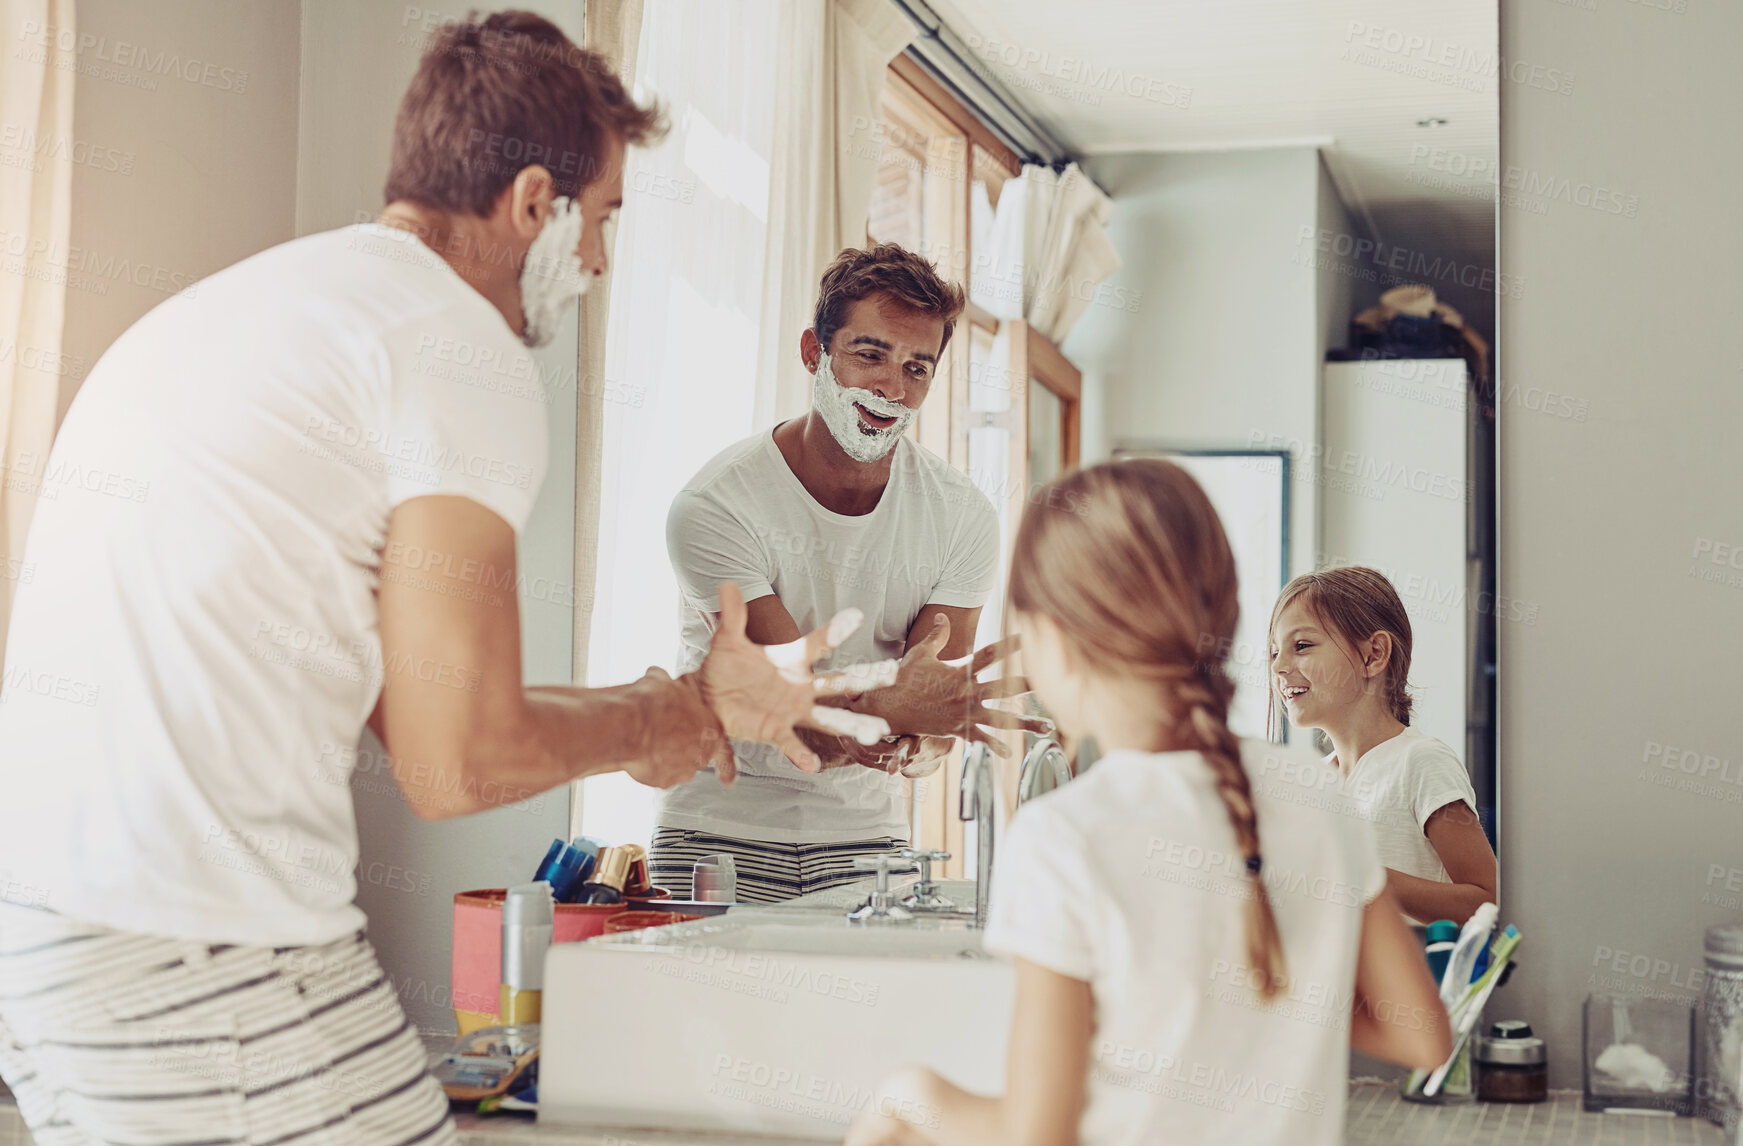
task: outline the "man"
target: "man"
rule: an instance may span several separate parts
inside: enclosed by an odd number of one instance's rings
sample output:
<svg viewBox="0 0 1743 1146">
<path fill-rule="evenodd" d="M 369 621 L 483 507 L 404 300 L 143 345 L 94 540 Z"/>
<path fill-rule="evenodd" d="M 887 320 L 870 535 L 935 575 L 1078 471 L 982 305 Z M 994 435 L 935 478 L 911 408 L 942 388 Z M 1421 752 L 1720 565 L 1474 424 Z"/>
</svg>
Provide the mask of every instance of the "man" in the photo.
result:
<svg viewBox="0 0 1743 1146">
<path fill-rule="evenodd" d="M 838 650 L 845 661 L 902 656 L 896 686 L 857 699 L 854 709 L 884 718 L 899 738 L 872 753 L 844 740 L 812 736 L 828 768 L 809 774 L 759 745 L 735 744 L 738 783 L 728 789 L 713 770 L 669 791 L 662 802 L 650 857 L 656 883 L 686 895 L 695 859 L 718 852 L 735 856 L 740 900 L 774 902 L 865 877 L 853 860 L 902 847 L 909 835 L 898 770 L 914 776 L 935 767 L 955 737 L 992 741 L 981 726 L 1044 729 L 1046 722 L 984 708 L 982 701 L 1022 691 L 1020 679 L 977 683 L 974 675 L 1011 651 L 1005 643 L 983 649 L 968 665 L 943 663 L 968 654 L 982 607 L 997 578 L 998 522 L 989 500 L 965 477 L 903 434 L 929 391 L 964 301 L 960 287 L 944 282 L 926 260 L 891 243 L 843 251 L 823 275 L 812 327 L 801 336 L 801 358 L 814 379 L 810 413 L 739 443 L 707 463 L 676 498 L 668 517 L 668 546 L 684 601 L 682 666 L 701 663 L 724 583 L 739 585 L 749 600 L 749 639 L 779 645 L 845 606 L 861 609 L 867 623 Z"/>
<path fill-rule="evenodd" d="M 658 132 L 656 110 L 635 105 L 606 65 L 538 16 L 509 12 L 457 24 L 436 35 L 400 108 L 381 222 L 291 241 L 241 262 L 145 315 L 103 356 L 70 409 L 49 472 L 76 475 L 40 502 L 26 552 L 40 574 L 18 594 L 0 715 L 0 915 L 0 1068 L 40 1146 L 198 1142 L 400 1146 L 455 1140 L 444 1097 L 366 939 L 353 897 L 357 841 L 346 770 L 331 767 L 373 718 L 411 807 L 431 819 L 507 803 L 620 766 L 646 784 L 672 785 L 709 760 L 730 777 L 729 736 L 776 742 L 807 768 L 818 762 L 793 734 L 834 681 L 812 680 L 808 666 L 832 644 L 820 631 L 774 658 L 746 640 L 743 598 L 726 588 L 719 631 L 697 672 L 597 690 L 521 687 L 514 547 L 544 476 L 545 406 L 522 341 L 542 343 L 607 260 L 602 228 L 621 200 L 624 149 Z"/>
</svg>

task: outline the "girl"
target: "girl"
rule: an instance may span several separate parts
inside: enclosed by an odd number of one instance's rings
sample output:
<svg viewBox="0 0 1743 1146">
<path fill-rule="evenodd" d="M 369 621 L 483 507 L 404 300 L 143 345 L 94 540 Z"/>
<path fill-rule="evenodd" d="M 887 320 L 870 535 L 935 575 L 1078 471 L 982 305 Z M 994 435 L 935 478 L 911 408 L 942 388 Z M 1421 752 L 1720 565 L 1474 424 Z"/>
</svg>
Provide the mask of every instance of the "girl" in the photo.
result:
<svg viewBox="0 0 1743 1146">
<path fill-rule="evenodd" d="M 985 947 L 1015 960 L 1017 981 L 1004 1096 L 971 1096 L 927 1069 L 908 1069 L 886 1081 L 848 1135 L 849 1146 L 921 1143 L 1055 1146 L 1164 1143 L 1329 1144 L 1343 1141 L 1349 1046 L 1416 1068 L 1437 1066 L 1450 1052 L 1445 1018 L 1422 956 L 1388 891 L 1369 828 L 1345 807 L 1336 776 L 1309 755 L 1231 735 L 1225 720 L 1234 685 L 1223 669 L 1237 617 L 1234 559 L 1210 503 L 1183 469 L 1144 459 L 1068 474 L 1028 507 L 1014 545 L 1007 611 L 1022 636 L 1029 680 L 1049 714 L 1072 736 L 1092 735 L 1106 753 L 1083 777 L 1022 807 L 1000 852 Z"/>
<path fill-rule="evenodd" d="M 1446 918 L 1462 924 L 1480 904 L 1496 900 L 1496 859 L 1474 809 L 1475 797 L 1467 772 L 1451 747 L 1409 726 L 1412 701 L 1406 691 L 1412 647 L 1411 626 L 1403 604 L 1387 578 L 1371 568 L 1347 566 L 1301 575 L 1287 584 L 1274 609 L 1269 633 L 1275 691 L 1295 726 L 1323 730 L 1335 749 L 1327 761 L 1346 776 L 1346 789 L 1374 826 L 1381 859 L 1388 869 L 1390 889 L 1410 917 L 1422 923 Z"/>
</svg>

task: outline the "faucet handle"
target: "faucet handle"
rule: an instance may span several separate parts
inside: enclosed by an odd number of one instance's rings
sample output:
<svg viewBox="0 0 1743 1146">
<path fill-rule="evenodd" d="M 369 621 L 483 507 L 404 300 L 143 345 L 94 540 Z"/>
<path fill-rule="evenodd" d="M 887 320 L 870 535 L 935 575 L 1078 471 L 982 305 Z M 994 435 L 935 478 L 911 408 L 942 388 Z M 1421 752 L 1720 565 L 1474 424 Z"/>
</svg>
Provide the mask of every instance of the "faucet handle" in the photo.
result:
<svg viewBox="0 0 1743 1146">
<path fill-rule="evenodd" d="M 912 864 L 905 861 L 904 855 L 883 853 L 881 854 L 855 857 L 853 863 L 854 869 L 875 872 L 877 877 L 875 891 L 887 894 L 889 890 L 889 876 L 894 872 L 904 872 L 913 870 Z"/>
<path fill-rule="evenodd" d="M 918 889 L 921 894 L 930 894 L 933 889 L 931 874 L 931 865 L 935 862 L 949 861 L 952 854 L 946 851 L 929 849 L 918 849 L 910 847 L 901 850 L 899 854 L 904 858 L 918 865 L 920 876 L 918 882 Z"/>
<path fill-rule="evenodd" d="M 912 870 L 912 866 L 897 855 L 882 853 L 875 855 L 854 857 L 854 869 L 876 872 L 876 884 L 866 903 L 848 914 L 849 920 L 858 923 L 873 922 L 899 922 L 911 918 L 910 912 L 895 902 L 895 897 L 888 884 L 891 872 Z"/>
</svg>

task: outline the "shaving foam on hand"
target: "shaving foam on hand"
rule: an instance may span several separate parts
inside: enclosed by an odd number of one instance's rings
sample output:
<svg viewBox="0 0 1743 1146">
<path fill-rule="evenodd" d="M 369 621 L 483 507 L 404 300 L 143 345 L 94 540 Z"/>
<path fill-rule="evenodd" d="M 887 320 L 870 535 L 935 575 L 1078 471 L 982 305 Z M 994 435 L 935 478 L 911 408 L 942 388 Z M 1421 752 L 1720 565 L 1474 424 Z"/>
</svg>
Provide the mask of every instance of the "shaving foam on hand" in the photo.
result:
<svg viewBox="0 0 1743 1146">
<path fill-rule="evenodd" d="M 826 641 L 833 648 L 838 646 L 859 629 L 864 619 L 863 611 L 856 607 L 849 607 L 838 612 L 830 621 L 826 633 Z"/>
<path fill-rule="evenodd" d="M 853 739 L 862 745 L 871 745 L 890 734 L 889 724 L 883 719 L 831 706 L 817 705 L 812 707 L 811 718 L 816 724 L 829 731 Z"/>
<path fill-rule="evenodd" d="M 802 637 L 784 644 L 764 646 L 765 655 L 780 669 L 808 669 L 807 638 Z M 864 619 L 864 613 L 858 608 L 851 607 L 838 612 L 829 622 L 825 636 L 831 648 L 835 647 L 858 630 Z"/>
</svg>

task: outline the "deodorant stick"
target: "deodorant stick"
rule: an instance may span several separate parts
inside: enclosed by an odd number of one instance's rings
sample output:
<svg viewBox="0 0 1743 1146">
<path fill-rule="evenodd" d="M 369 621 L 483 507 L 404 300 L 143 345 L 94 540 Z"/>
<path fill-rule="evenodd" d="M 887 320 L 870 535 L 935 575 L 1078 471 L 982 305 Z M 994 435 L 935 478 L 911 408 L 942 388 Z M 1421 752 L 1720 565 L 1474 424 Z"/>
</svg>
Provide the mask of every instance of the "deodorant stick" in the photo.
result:
<svg viewBox="0 0 1743 1146">
<path fill-rule="evenodd" d="M 503 1025 L 541 1022 L 542 986 L 545 957 L 552 941 L 554 924 L 554 901 L 550 883 L 539 881 L 513 887 L 508 890 L 503 909 L 501 980 L 499 999 L 499 1021 Z"/>
</svg>

